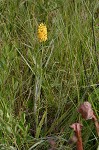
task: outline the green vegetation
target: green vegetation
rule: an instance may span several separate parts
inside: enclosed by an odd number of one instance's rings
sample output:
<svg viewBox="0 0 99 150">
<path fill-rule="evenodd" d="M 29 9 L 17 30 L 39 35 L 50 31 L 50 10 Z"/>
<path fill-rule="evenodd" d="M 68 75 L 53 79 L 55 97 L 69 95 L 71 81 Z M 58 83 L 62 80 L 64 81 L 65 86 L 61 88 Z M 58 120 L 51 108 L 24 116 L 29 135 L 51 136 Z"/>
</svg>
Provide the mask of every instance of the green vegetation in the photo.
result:
<svg viewBox="0 0 99 150">
<path fill-rule="evenodd" d="M 46 150 L 50 149 L 52 144 L 49 139 L 54 140 L 56 145 L 55 144 L 57 150 L 72 150 L 75 145 L 70 145 L 68 141 L 73 136 L 73 131 L 68 127 L 73 123 L 79 121 L 83 122 L 82 136 L 83 140 L 84 150 L 97 150 L 98 140 L 94 125 L 91 120 L 87 121 L 83 120 L 79 114 L 78 116 L 77 108 L 79 104 L 87 100 L 91 103 L 94 110 L 99 119 L 99 53 L 98 37 L 99 39 L 98 30 L 98 21 L 99 5 L 98 0 L 24 0 L 0 0 L 0 150 Z M 37 36 L 38 25 L 42 22 L 46 24 L 48 31 L 48 40 L 43 43 L 39 43 Z"/>
</svg>

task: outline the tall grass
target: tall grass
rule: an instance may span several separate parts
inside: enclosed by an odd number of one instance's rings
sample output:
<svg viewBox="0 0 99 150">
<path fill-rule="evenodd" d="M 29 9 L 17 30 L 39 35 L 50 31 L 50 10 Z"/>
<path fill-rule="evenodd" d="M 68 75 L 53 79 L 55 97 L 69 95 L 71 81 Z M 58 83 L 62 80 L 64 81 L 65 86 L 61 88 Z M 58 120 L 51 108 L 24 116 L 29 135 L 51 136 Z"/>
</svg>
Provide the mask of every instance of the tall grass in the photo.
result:
<svg viewBox="0 0 99 150">
<path fill-rule="evenodd" d="M 67 143 L 73 134 L 69 127 L 73 122 L 79 121 L 83 122 L 84 126 L 82 132 L 84 148 L 86 150 L 93 150 L 97 148 L 98 142 L 98 138 L 95 133 L 94 126 L 90 121 L 87 122 L 83 120 L 78 116 L 77 109 L 78 105 L 84 101 L 88 100 L 92 105 L 97 117 L 99 117 L 99 61 L 98 59 L 99 55 L 98 32 L 98 15 L 99 5 L 98 0 L 53 0 L 48 1 L 46 0 L 1 0 L 0 3 L 0 149 L 9 150 L 41 150 L 48 150 L 50 146 L 48 137 L 55 140 L 56 146 L 58 150 L 69 150 L 74 148 Z M 37 36 L 37 31 L 38 25 L 42 22 L 46 23 L 48 30 L 48 40 L 44 43 L 39 43 Z"/>
</svg>

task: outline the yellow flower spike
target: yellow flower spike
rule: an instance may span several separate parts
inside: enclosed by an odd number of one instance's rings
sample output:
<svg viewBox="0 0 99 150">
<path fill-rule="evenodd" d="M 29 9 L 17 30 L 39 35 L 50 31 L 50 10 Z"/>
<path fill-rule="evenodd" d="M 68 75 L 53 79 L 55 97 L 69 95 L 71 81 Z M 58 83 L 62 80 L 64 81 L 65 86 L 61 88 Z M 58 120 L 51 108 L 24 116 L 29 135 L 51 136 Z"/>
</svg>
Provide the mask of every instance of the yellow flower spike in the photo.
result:
<svg viewBox="0 0 99 150">
<path fill-rule="evenodd" d="M 38 38 L 40 42 L 44 42 L 43 41 L 45 42 L 47 39 L 47 29 L 46 24 L 45 26 L 42 22 L 38 27 Z"/>
</svg>

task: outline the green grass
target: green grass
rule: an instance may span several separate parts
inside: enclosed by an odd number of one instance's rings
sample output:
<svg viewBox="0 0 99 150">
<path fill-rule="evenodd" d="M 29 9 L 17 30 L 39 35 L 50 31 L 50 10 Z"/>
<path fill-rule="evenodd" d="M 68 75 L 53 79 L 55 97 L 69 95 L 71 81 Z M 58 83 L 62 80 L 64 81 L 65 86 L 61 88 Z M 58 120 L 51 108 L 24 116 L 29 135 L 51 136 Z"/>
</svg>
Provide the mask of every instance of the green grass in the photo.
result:
<svg viewBox="0 0 99 150">
<path fill-rule="evenodd" d="M 81 121 L 84 126 L 82 132 L 84 150 L 97 150 L 98 138 L 93 123 L 90 121 L 85 121 L 77 114 L 77 108 L 79 104 L 87 100 L 91 103 L 94 110 L 99 119 L 99 53 L 98 32 L 99 30 L 98 25 L 99 5 L 98 0 L 48 0 L 0 0 L 0 149 L 9 150 L 47 150 L 51 147 L 48 141 L 48 137 L 52 137 L 55 141 L 58 150 L 70 150 L 76 145 L 70 146 L 68 142 L 72 135 L 72 131 L 69 127 L 73 122 Z M 37 36 L 37 31 L 38 25 L 42 22 L 46 23 L 48 30 L 48 40 L 44 43 L 39 43 Z"/>
</svg>

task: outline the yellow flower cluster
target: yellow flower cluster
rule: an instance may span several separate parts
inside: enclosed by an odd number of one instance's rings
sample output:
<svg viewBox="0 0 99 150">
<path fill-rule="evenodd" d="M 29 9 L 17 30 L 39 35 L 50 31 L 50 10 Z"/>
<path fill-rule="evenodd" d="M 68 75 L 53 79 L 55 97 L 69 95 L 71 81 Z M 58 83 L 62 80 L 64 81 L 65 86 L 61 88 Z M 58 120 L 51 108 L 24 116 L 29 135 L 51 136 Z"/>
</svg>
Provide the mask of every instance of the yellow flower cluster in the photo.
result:
<svg viewBox="0 0 99 150">
<path fill-rule="evenodd" d="M 40 42 L 44 42 L 43 41 L 45 42 L 47 39 L 47 29 L 46 24 L 45 26 L 42 22 L 38 27 L 38 38 Z"/>
</svg>

